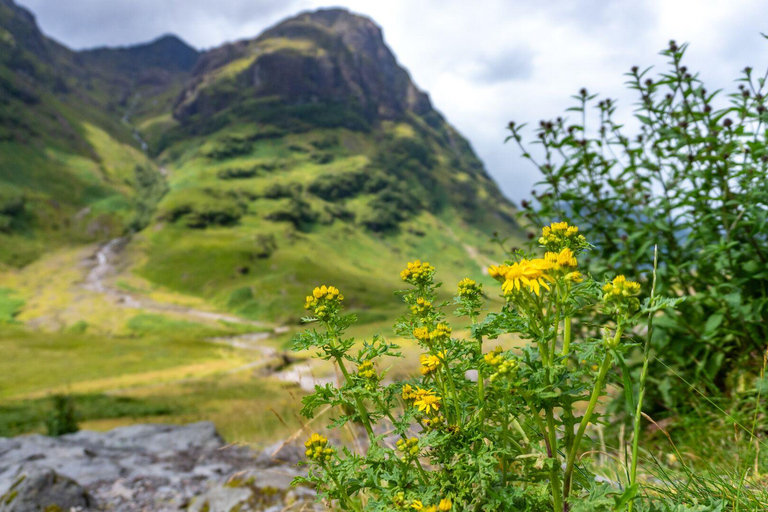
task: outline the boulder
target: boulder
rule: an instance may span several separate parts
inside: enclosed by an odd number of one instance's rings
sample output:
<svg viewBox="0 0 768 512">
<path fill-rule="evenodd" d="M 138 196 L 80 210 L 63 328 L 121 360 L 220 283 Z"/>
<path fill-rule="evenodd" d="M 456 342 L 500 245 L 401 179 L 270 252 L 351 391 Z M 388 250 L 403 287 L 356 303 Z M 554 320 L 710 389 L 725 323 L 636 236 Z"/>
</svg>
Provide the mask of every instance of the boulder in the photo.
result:
<svg viewBox="0 0 768 512">
<path fill-rule="evenodd" d="M 50 469 L 34 469 L 19 476 L 6 493 L 0 499 L 0 512 L 29 512 L 52 511 L 68 511 L 72 509 L 84 511 L 98 509 L 95 501 L 84 487 L 73 480 L 57 473 Z"/>
</svg>

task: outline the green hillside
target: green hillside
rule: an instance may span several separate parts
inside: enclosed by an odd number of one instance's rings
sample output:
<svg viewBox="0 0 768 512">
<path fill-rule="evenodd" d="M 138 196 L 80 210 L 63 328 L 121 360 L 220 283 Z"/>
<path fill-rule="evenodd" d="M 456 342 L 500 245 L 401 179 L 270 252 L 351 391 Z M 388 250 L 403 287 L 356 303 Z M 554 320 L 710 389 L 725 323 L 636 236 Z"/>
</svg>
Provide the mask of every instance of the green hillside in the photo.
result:
<svg viewBox="0 0 768 512">
<path fill-rule="evenodd" d="M 27 264 L 52 247 L 104 240 L 124 233 L 135 221 L 137 207 L 142 201 L 137 193 L 138 181 L 157 172 L 156 164 L 142 152 L 130 124 L 131 96 L 143 93 L 149 100 L 166 93 L 188 70 L 168 67 L 165 61 L 147 59 L 146 54 L 178 56 L 178 47 L 168 48 L 167 41 L 160 40 L 133 59 L 125 58 L 125 51 L 113 50 L 114 58 L 103 52 L 75 53 L 43 36 L 30 13 L 8 0 L 0 2 L 0 247 L 0 262 L 17 267 Z M 145 67 L 140 73 L 134 73 L 137 64 Z M 159 84 L 157 74 L 163 74 L 164 84 Z"/>
</svg>

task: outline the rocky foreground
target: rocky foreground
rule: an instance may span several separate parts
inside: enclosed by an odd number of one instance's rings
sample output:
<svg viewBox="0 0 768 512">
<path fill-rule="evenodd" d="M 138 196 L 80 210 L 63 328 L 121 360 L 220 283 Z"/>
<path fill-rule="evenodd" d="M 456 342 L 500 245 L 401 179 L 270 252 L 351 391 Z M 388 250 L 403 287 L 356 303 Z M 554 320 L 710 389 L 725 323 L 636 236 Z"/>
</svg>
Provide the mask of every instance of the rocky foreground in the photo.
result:
<svg viewBox="0 0 768 512">
<path fill-rule="evenodd" d="M 208 421 L 183 426 L 163 425 L 139 425 L 119 428 L 106 432 L 83 431 L 55 438 L 33 435 L 0 439 L 0 512 L 75 511 L 154 512 L 186 510 L 204 512 L 324 510 L 315 500 L 314 490 L 304 487 L 290 487 L 291 480 L 304 472 L 295 466 L 303 454 L 300 446 L 278 444 L 259 453 L 243 446 L 227 445 Z"/>
</svg>

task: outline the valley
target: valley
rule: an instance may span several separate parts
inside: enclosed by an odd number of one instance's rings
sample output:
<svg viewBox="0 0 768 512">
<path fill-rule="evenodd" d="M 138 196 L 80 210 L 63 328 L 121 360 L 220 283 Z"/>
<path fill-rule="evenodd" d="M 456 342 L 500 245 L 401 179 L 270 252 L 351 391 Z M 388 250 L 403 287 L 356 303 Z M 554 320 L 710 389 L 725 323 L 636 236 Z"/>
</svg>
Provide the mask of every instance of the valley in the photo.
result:
<svg viewBox="0 0 768 512">
<path fill-rule="evenodd" d="M 408 260 L 429 259 L 448 284 L 468 276 L 491 283 L 483 269 L 504 254 L 492 240 L 494 233 L 521 239 L 513 205 L 503 197 L 466 141 L 432 105 L 428 95 L 416 87 L 385 44 L 380 29 L 370 20 L 336 8 L 304 13 L 276 25 L 255 38 L 199 52 L 172 35 L 133 47 L 73 51 L 42 35 L 31 13 L 9 0 L 0 0 L 0 257 L 0 436 L 43 431 L 51 395 L 71 395 L 83 428 L 102 430 L 132 423 L 213 421 L 226 440 L 262 445 L 286 437 L 302 425 L 296 414 L 302 397 L 315 383 L 337 378 L 331 366 L 303 361 L 309 354 L 288 355 L 292 337 L 301 326 L 304 296 L 316 285 L 333 284 L 342 289 L 359 321 L 354 332 L 395 337 L 391 325 L 403 308 L 391 291 L 401 287 L 399 272 Z M 417 368 L 416 347 L 406 341 L 404 361 L 392 369 L 392 375 L 406 375 Z"/>
</svg>

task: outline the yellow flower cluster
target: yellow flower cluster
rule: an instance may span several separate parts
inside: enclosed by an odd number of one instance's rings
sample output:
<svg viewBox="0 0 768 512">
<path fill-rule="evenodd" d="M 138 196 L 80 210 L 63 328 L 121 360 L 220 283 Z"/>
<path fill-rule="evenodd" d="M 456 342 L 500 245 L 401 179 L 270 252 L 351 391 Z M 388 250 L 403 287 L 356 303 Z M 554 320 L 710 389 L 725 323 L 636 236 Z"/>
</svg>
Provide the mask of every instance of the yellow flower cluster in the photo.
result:
<svg viewBox="0 0 768 512">
<path fill-rule="evenodd" d="M 422 375 L 426 376 L 431 374 L 437 370 L 445 359 L 445 352 L 440 352 L 435 355 L 431 355 L 423 354 L 420 357 L 420 361 L 421 365 L 420 370 Z"/>
<path fill-rule="evenodd" d="M 452 501 L 448 498 L 442 498 L 438 505 L 434 505 L 426 506 L 419 500 L 413 500 L 411 507 L 412 509 L 424 512 L 446 512 L 452 510 Z"/>
<path fill-rule="evenodd" d="M 415 285 L 422 285 L 430 283 L 435 272 L 435 268 L 427 262 L 422 263 L 419 259 L 412 262 L 407 262 L 407 268 L 401 271 L 400 275 L 403 281 Z"/>
<path fill-rule="evenodd" d="M 416 301 L 411 307 L 411 310 L 414 315 L 421 317 L 428 315 L 432 310 L 432 303 L 429 301 L 421 297 L 419 297 Z"/>
<path fill-rule="evenodd" d="M 430 430 L 436 429 L 444 423 L 445 419 L 443 416 L 438 414 L 430 418 L 425 418 L 423 421 L 424 428 L 429 431 Z"/>
<path fill-rule="evenodd" d="M 583 282 L 583 275 L 577 270 L 575 270 L 578 264 L 574 252 L 568 248 L 564 248 L 559 252 L 546 252 L 543 259 L 551 264 L 551 271 L 556 272 L 565 271 L 565 280 L 571 282 Z"/>
<path fill-rule="evenodd" d="M 553 278 L 546 272 L 552 269 L 552 263 L 544 259 L 538 259 L 529 260 L 523 259 L 510 265 L 491 266 L 488 270 L 490 276 L 503 283 L 501 288 L 506 296 L 511 296 L 513 293 L 525 288 L 539 296 L 542 287 L 549 290 L 548 281 L 553 281 Z"/>
<path fill-rule="evenodd" d="M 506 358 L 502 353 L 503 351 L 501 347 L 497 347 L 492 351 L 484 355 L 484 360 L 488 365 L 494 368 L 494 372 L 490 377 L 490 381 L 492 382 L 501 377 L 512 375 L 518 369 L 518 362 L 515 360 Z"/>
<path fill-rule="evenodd" d="M 324 436 L 314 432 L 305 443 L 306 450 L 305 455 L 310 459 L 322 463 L 329 462 L 336 451 L 332 448 L 327 446 L 328 444 L 328 439 Z"/>
<path fill-rule="evenodd" d="M 473 280 L 468 278 L 463 278 L 458 284 L 458 296 L 462 298 L 471 299 L 475 299 L 481 295 L 482 291 L 482 285 Z"/>
<path fill-rule="evenodd" d="M 364 379 L 372 379 L 377 377 L 377 375 L 373 363 L 370 361 L 366 361 L 359 365 L 358 364 L 357 372 L 358 376 Z"/>
<path fill-rule="evenodd" d="M 603 293 L 603 300 L 608 307 L 609 312 L 622 313 L 630 313 L 636 311 L 640 306 L 637 296 L 640 292 L 640 284 L 632 281 L 628 281 L 625 276 L 619 275 L 613 279 L 613 281 L 604 285 L 602 289 Z"/>
<path fill-rule="evenodd" d="M 588 245 L 585 238 L 579 234 L 579 228 L 575 226 L 569 226 L 567 222 L 556 222 L 544 227 L 542 231 L 542 235 L 539 239 L 539 243 L 549 251 L 558 252 L 564 248 L 570 248 L 575 251 L 586 248 Z"/>
<path fill-rule="evenodd" d="M 331 317 L 333 313 L 339 309 L 340 304 L 344 297 L 336 287 L 323 285 L 315 288 L 310 296 L 307 296 L 304 308 L 313 312 L 319 319 L 324 320 Z"/>
<path fill-rule="evenodd" d="M 554 270 L 559 270 L 562 268 L 575 268 L 577 265 L 577 261 L 572 250 L 568 248 L 564 248 L 559 252 L 548 252 L 544 254 L 544 259 L 551 264 L 551 268 Z"/>
<path fill-rule="evenodd" d="M 615 277 L 611 283 L 606 283 L 602 289 L 606 297 L 630 297 L 638 295 L 640 291 L 640 284 L 632 281 L 627 281 L 626 276 L 620 275 Z"/>
<path fill-rule="evenodd" d="M 413 335 L 417 340 L 427 344 L 430 344 L 450 340 L 452 329 L 448 326 L 439 322 L 434 330 L 430 331 L 427 327 L 418 327 L 413 330 Z"/>
<path fill-rule="evenodd" d="M 406 440 L 402 439 L 398 440 L 396 444 L 397 449 L 404 453 L 407 456 L 411 457 L 415 457 L 419 454 L 418 439 L 413 437 Z"/>
</svg>

